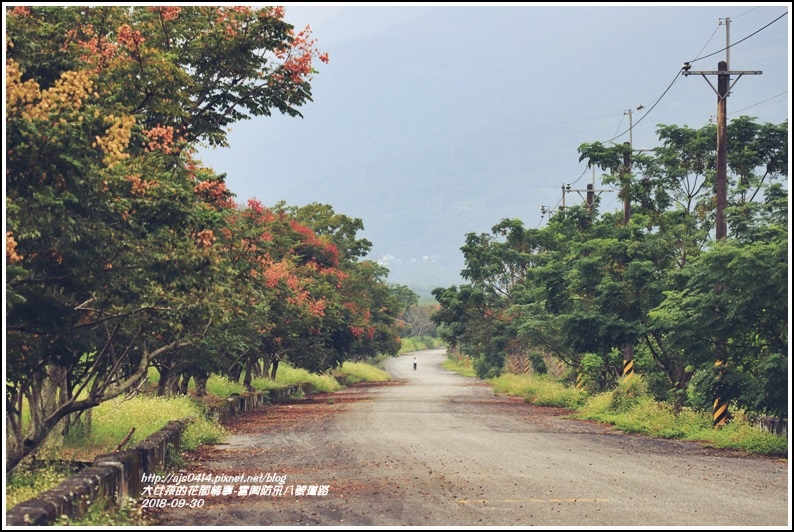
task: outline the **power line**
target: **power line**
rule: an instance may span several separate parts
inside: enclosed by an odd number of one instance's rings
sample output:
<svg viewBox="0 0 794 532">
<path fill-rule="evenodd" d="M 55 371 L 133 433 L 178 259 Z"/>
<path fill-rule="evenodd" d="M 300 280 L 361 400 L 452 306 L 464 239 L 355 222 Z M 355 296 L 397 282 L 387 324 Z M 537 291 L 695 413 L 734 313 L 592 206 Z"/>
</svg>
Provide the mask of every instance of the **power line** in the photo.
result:
<svg viewBox="0 0 794 532">
<path fill-rule="evenodd" d="M 762 104 L 772 100 L 788 93 L 788 91 L 784 91 L 781 93 L 766 99 L 739 110 L 729 113 L 727 114 L 730 115 L 735 114 L 746 110 L 751 108 Z"/>
<path fill-rule="evenodd" d="M 725 51 L 750 38 L 762 31 L 788 14 L 787 12 L 781 15 L 764 26 L 744 38 L 737 41 L 728 46 L 727 46 L 722 49 L 702 57 L 698 57 L 695 59 L 686 62 L 690 64 L 703 59 L 707 58 Z"/>
<path fill-rule="evenodd" d="M 618 126 L 613 134 L 613 139 L 618 137 L 615 136 L 619 130 L 625 118 L 626 114 L 624 112 L 621 117 L 621 120 Z"/>
<path fill-rule="evenodd" d="M 640 123 L 658 104 L 676 82 L 680 77 L 680 69 L 676 73 L 672 81 L 665 90 L 662 94 L 646 112 L 628 129 L 606 141 L 603 143 L 608 143 L 626 134 Z"/>
<path fill-rule="evenodd" d="M 718 24 L 715 29 L 714 31 L 697 55 L 699 56 L 703 52 L 719 29 L 720 25 Z"/>
<path fill-rule="evenodd" d="M 569 185 L 574 184 L 580 180 L 584 175 L 588 168 L 586 166 L 585 168 L 580 176 L 574 181 L 570 183 L 569 184 Z"/>
<path fill-rule="evenodd" d="M 609 143 L 631 131 L 635 127 L 653 110 L 672 87 L 678 79 L 681 71 L 679 70 L 673 80 L 667 88 L 651 107 L 628 129 L 604 142 Z M 767 28 L 789 13 L 784 13 L 764 26 L 742 39 L 718 51 L 708 55 L 694 59 L 685 63 L 687 65 L 700 60 L 720 53 L 746 40 Z M 709 40 L 710 41 L 713 37 L 713 33 Z M 750 13 L 748 11 L 742 14 Z"/>
<path fill-rule="evenodd" d="M 694 59 L 684 63 L 684 67 L 680 68 L 676 73 L 673 79 L 664 91 L 643 115 L 626 130 L 619 134 L 614 134 L 612 138 L 604 142 L 604 144 L 609 143 L 629 132 L 647 117 L 666 95 L 679 78 L 682 70 L 688 70 L 689 65 L 695 62 L 712 56 L 725 51 L 759 33 L 773 24 L 789 13 L 786 12 L 759 29 L 745 37 L 711 54 Z M 698 55 L 702 52 L 713 38 L 720 26 L 718 26 L 702 48 Z M 736 112 L 740 112 L 780 96 L 788 91 L 773 97 Z M 558 208 L 562 200 L 562 198 L 553 209 L 549 210 L 543 209 L 543 215 L 547 212 L 551 213 Z M 587 166 L 580 176 L 569 185 L 578 182 L 584 175 L 587 169 Z M 742 16 L 758 8 L 753 8 L 733 18 L 735 19 Z M 623 117 L 616 130 L 619 130 L 623 122 Z M 542 215 L 541 224 L 543 219 Z"/>
<path fill-rule="evenodd" d="M 784 95 L 788 93 L 788 91 L 784 91 L 771 97 L 751 105 L 739 110 L 728 113 L 728 116 L 737 114 L 746 110 L 762 104 Z M 703 127 L 707 126 L 715 121 L 716 117 L 712 115 L 707 122 Z"/>
<path fill-rule="evenodd" d="M 761 6 L 757 6 L 735 17 L 732 17 L 732 20 L 735 20 L 759 8 Z"/>
</svg>

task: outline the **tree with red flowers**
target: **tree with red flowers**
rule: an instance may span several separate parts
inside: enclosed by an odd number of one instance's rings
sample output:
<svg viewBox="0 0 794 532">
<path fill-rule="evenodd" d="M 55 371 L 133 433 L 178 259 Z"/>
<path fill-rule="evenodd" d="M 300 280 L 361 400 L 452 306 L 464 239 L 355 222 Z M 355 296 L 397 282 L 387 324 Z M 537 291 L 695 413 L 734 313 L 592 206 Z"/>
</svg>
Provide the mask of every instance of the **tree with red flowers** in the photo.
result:
<svg viewBox="0 0 794 532">
<path fill-rule="evenodd" d="M 301 117 L 299 108 L 311 99 L 310 84 L 315 60 L 327 61 L 327 55 L 320 54 L 308 28 L 297 33 L 283 19 L 283 8 L 204 6 L 140 7 L 106 6 L 33 7 L 17 6 L 6 11 L 6 125 L 7 373 L 7 471 L 33 452 L 59 424 L 75 422 L 75 416 L 95 405 L 129 391 L 142 382 L 151 363 L 200 345 L 214 327 L 228 319 L 219 301 L 242 296 L 228 261 L 218 252 L 217 239 L 234 204 L 222 177 L 202 167 L 193 155 L 197 142 L 225 145 L 227 126 L 239 120 L 278 112 Z M 23 421 L 23 408 L 30 408 L 30 421 Z M 253 324 L 267 323 L 261 315 Z"/>
</svg>

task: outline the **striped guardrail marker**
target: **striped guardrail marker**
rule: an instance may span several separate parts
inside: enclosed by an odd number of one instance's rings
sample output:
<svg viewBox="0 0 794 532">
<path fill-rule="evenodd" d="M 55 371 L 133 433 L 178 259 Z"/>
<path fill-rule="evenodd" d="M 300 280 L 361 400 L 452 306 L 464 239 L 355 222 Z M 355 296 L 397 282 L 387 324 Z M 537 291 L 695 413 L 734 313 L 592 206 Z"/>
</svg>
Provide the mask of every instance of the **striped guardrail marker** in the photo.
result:
<svg viewBox="0 0 794 532">
<path fill-rule="evenodd" d="M 720 427 L 727 422 L 727 413 L 728 415 L 727 403 L 721 398 L 719 397 L 715 399 L 713 407 L 713 426 L 715 429 Z M 715 361 L 715 367 L 723 366 L 723 362 L 720 360 Z"/>
</svg>

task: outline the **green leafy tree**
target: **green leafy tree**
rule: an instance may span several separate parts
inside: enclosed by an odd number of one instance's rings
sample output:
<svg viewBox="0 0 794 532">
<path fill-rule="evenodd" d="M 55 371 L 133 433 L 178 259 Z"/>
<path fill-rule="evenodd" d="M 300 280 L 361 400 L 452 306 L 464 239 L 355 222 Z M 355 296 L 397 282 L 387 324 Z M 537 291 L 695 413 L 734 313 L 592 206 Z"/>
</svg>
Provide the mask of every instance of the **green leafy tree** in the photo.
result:
<svg viewBox="0 0 794 532">
<path fill-rule="evenodd" d="M 223 320 L 223 306 L 216 301 L 231 290 L 226 273 L 218 269 L 214 232 L 223 226 L 223 211 L 234 206 L 222 178 L 205 169 L 192 156 L 196 141 L 223 145 L 228 124 L 249 116 L 268 115 L 274 110 L 299 117 L 298 107 L 309 101 L 313 59 L 328 60 L 318 52 L 308 30 L 295 34 L 279 8 L 222 7 L 19 6 L 7 9 L 6 99 L 7 103 L 7 296 L 7 470 L 36 449 L 59 424 L 71 416 L 136 387 L 157 357 L 175 356 L 187 346 L 197 346 L 213 324 Z M 25 404 L 31 411 L 31 422 L 22 421 Z"/>
<path fill-rule="evenodd" d="M 617 186 L 627 208 L 621 213 L 599 213 L 599 201 L 587 206 L 572 205 L 554 216 L 542 230 L 525 230 L 517 220 L 504 220 L 488 235 L 467 235 L 463 251 L 466 265 L 462 275 L 472 284 L 433 291 L 440 308 L 433 316 L 443 337 L 453 345 L 464 345 L 482 353 L 478 373 L 484 376 L 499 366 L 500 358 L 514 349 L 531 352 L 536 347 L 588 375 L 595 390 L 615 386 L 622 372 L 617 354 L 630 346 L 651 390 L 660 398 L 672 400 L 678 407 L 709 392 L 709 376 L 725 375 L 725 382 L 712 382 L 744 409 L 781 415 L 783 403 L 772 387 L 780 384 L 788 338 L 783 332 L 787 307 L 782 250 L 788 246 L 787 191 L 776 182 L 787 176 L 787 125 L 755 124 L 751 118 L 741 116 L 728 126 L 729 207 L 725 210 L 730 224 L 731 243 L 721 246 L 713 241 L 716 131 L 713 125 L 699 129 L 659 125 L 660 146 L 647 155 L 632 154 L 628 145 L 582 144 L 579 159 L 604 170 L 603 182 Z M 731 355 L 727 366 L 713 370 L 716 342 Z M 752 272 L 765 278 L 752 287 Z"/>
</svg>

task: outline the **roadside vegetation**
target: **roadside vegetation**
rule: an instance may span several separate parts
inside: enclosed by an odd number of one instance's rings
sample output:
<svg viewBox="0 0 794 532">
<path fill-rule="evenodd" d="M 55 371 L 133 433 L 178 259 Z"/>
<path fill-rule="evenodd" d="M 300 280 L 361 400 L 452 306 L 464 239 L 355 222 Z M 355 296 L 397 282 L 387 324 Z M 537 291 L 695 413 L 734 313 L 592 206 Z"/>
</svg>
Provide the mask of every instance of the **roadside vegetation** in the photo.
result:
<svg viewBox="0 0 794 532">
<path fill-rule="evenodd" d="M 439 338 L 427 335 L 415 336 L 401 339 L 401 345 L 400 354 L 443 346 L 444 342 Z"/>
<path fill-rule="evenodd" d="M 447 356 L 442 363 L 442 367 L 447 370 L 469 377 L 476 378 L 476 374 L 471 363 L 467 364 L 464 357 L 459 358 L 451 356 Z"/>
<path fill-rule="evenodd" d="M 351 384 L 359 382 L 384 382 L 388 381 L 392 378 L 387 372 L 380 368 L 371 364 L 359 362 L 345 362 L 342 366 L 338 373 L 344 376 L 347 383 Z"/>
<path fill-rule="evenodd" d="M 118 398 L 98 405 L 78 420 L 65 437 L 52 435 L 40 449 L 39 453 L 24 460 L 7 476 L 6 507 L 10 508 L 56 486 L 79 469 L 90 464 L 95 456 L 114 451 L 122 441 L 125 447 L 132 446 L 161 429 L 169 422 L 175 420 L 189 420 L 182 441 L 182 451 L 193 450 L 206 443 L 219 443 L 225 440 L 227 432 L 223 426 L 207 418 L 207 408 L 210 403 L 233 395 L 247 393 L 245 387 L 221 375 L 211 375 L 207 382 L 207 394 L 201 398 L 195 397 L 195 384 L 191 381 L 188 395 L 164 397 L 143 393 L 128 399 Z M 350 384 L 364 381 L 381 382 L 390 380 L 390 375 L 377 366 L 374 358 L 373 363 L 357 362 L 346 362 L 332 372 L 320 375 L 284 364 L 280 367 L 276 380 L 260 377 L 253 379 L 252 385 L 255 391 L 279 388 L 310 382 L 313 392 L 333 392 L 342 388 L 336 377 L 342 377 Z M 132 503 L 123 509 L 97 501 L 86 516 L 78 521 L 63 518 L 56 524 L 75 526 L 109 525 L 114 526 L 134 526 L 150 524 L 138 505 Z M 159 379 L 156 369 L 149 368 L 149 389 L 154 390 Z"/>
<path fill-rule="evenodd" d="M 782 457 L 788 456 L 788 436 L 763 431 L 753 425 L 751 417 L 739 410 L 732 410 L 730 421 L 718 429 L 713 428 L 710 411 L 688 407 L 676 408 L 671 404 L 655 400 L 650 392 L 645 378 L 640 375 L 620 378 L 614 389 L 594 394 L 584 389 L 569 385 L 548 374 L 542 375 L 531 374 L 523 375 L 505 373 L 499 376 L 486 379 L 496 394 L 504 394 L 523 398 L 527 402 L 541 406 L 555 406 L 572 410 L 568 417 L 572 419 L 590 420 L 608 424 L 625 433 L 635 433 L 660 438 L 701 442 L 708 447 L 738 450 L 754 454 Z M 441 366 L 447 369 L 469 377 L 477 378 L 474 371 L 459 364 L 456 358 L 448 356 Z"/>
<path fill-rule="evenodd" d="M 29 455 L 40 454 L 51 433 L 70 428 L 96 406 L 134 393 L 155 367 L 157 396 L 189 395 L 188 382 L 193 381 L 195 396 L 204 396 L 211 375 L 220 398 L 235 389 L 256 390 L 253 380 L 300 368 L 313 376 L 379 354 L 398 355 L 400 337 L 419 333 L 405 328 L 417 319 L 405 315 L 419 299 L 409 288 L 387 282 L 388 269 L 366 258 L 373 244 L 361 236 L 363 221 L 334 211 L 332 205 L 265 205 L 255 198 L 238 204 L 224 177 L 196 158 L 199 146 L 225 146 L 230 125 L 248 118 L 279 113 L 298 118 L 304 105 L 311 103 L 311 81 L 328 58 L 307 28 L 295 28 L 285 21 L 282 7 L 178 6 L 107 6 L 86 9 L 79 6 L 16 6 L 5 11 L 7 84 L 6 233 L 6 471 L 10 471 Z M 335 389 L 333 378 L 309 378 L 316 389 Z"/>
<path fill-rule="evenodd" d="M 87 512 L 81 518 L 77 519 L 61 516 L 56 519 L 55 526 L 111 527 L 138 527 L 155 525 L 155 521 L 148 516 L 146 511 L 135 499 L 129 499 L 126 505 L 122 507 L 106 499 L 100 499 L 90 503 Z"/>
<path fill-rule="evenodd" d="M 721 132 L 729 137 L 722 168 L 716 168 L 718 128 L 714 123 L 695 129 L 684 126 L 658 124 L 656 144 L 638 154 L 629 144 L 582 143 L 578 160 L 616 192 L 621 200 L 614 209 L 602 204 L 599 194 L 569 191 L 573 200 L 559 209 L 547 211 L 548 219 L 536 227 L 528 227 L 520 216 L 495 220 L 489 232 L 465 234 L 460 285 L 433 289 L 439 308 L 431 316 L 440 337 L 457 352 L 468 354 L 475 374 L 533 402 L 566 406 L 591 419 L 612 423 L 626 432 L 641 431 L 665 437 L 706 440 L 716 445 L 780 455 L 785 449 L 784 438 L 756 434 L 750 429 L 757 424 L 774 431 L 787 424 L 790 405 L 789 292 L 790 200 L 788 186 L 789 123 L 759 123 L 751 116 L 737 116 Z M 536 376 L 529 381 L 504 374 Z M 728 424 L 714 432 L 710 425 Z M 623 382 L 624 375 L 642 378 Z"/>
</svg>

